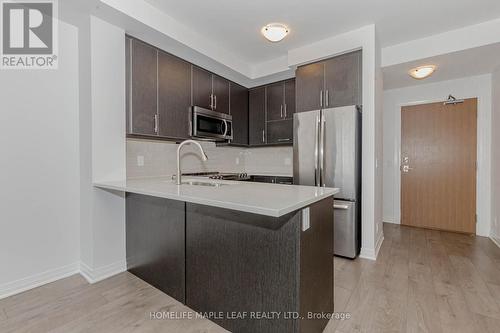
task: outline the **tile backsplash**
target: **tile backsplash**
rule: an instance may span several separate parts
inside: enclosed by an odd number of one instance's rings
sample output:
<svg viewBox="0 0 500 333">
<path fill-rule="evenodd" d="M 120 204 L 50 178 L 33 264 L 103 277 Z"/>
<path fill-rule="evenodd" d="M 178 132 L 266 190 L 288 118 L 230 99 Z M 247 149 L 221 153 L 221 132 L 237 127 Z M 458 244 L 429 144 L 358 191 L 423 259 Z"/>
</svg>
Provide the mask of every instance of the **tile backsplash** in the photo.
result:
<svg viewBox="0 0 500 333">
<path fill-rule="evenodd" d="M 245 172 L 252 174 L 293 175 L 292 169 L 293 151 L 292 147 L 274 147 L 252 148 L 224 147 L 217 147 L 213 142 L 200 142 L 209 158 L 206 162 L 202 161 L 196 147 L 191 145 L 185 146 L 181 153 L 182 172 L 201 172 L 210 171 L 233 172 Z M 176 153 L 178 145 L 170 142 L 138 139 L 127 139 L 127 178 L 170 176 L 176 173 Z"/>
</svg>

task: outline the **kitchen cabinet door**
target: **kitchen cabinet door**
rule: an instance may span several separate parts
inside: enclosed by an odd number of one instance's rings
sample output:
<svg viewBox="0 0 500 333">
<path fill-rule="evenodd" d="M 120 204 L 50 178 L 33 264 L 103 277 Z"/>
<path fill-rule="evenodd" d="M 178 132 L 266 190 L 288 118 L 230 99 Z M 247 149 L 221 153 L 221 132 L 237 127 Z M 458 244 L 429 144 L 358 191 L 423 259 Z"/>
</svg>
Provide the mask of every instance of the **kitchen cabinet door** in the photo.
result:
<svg viewBox="0 0 500 333">
<path fill-rule="evenodd" d="M 267 122 L 267 143 L 270 144 L 288 144 L 286 143 L 293 144 L 293 119 L 288 119 L 286 120 L 281 120 L 277 121 Z"/>
<path fill-rule="evenodd" d="M 129 117 L 129 126 L 128 130 L 129 134 L 146 135 L 158 135 L 157 114 L 157 50 L 150 46 L 137 40 L 131 40 L 131 56 L 130 63 L 131 69 L 131 74 L 129 78 L 131 81 L 131 96 Z"/>
<path fill-rule="evenodd" d="M 138 277 L 181 302 L 185 304 L 185 202 L 178 201 L 137 194 L 126 193 L 126 252 L 127 270 Z"/>
<path fill-rule="evenodd" d="M 293 115 L 296 111 L 296 105 L 295 90 L 296 86 L 295 83 L 295 79 L 291 79 L 293 80 L 289 80 L 285 81 L 285 107 L 284 112 L 285 110 L 284 118 L 287 119 L 293 119 Z"/>
<path fill-rule="evenodd" d="M 300 67 L 296 70 L 296 112 L 303 112 L 321 109 L 322 93 L 324 90 L 324 62 L 320 62 Z"/>
<path fill-rule="evenodd" d="M 237 84 L 231 83 L 230 88 L 230 114 L 232 115 L 233 123 L 233 139 L 231 143 L 239 145 L 248 145 L 248 125 L 249 127 L 248 118 L 249 113 L 248 106 L 248 102 L 249 96 L 248 89 Z"/>
<path fill-rule="evenodd" d="M 267 108 L 266 111 L 267 117 L 266 121 L 279 120 L 284 118 L 284 82 L 278 82 L 266 86 L 266 104 Z"/>
<path fill-rule="evenodd" d="M 251 89 L 249 92 L 249 145 L 262 145 L 266 143 L 265 132 L 266 119 L 265 112 L 266 105 L 265 101 L 266 97 L 266 87 L 258 87 L 260 88 Z"/>
<path fill-rule="evenodd" d="M 230 81 L 227 80 L 217 75 L 213 75 L 213 84 L 214 104 L 214 111 L 229 114 L 230 100 L 229 96 L 230 94 Z"/>
<path fill-rule="evenodd" d="M 188 63 L 176 57 L 163 52 L 159 52 L 158 59 L 159 105 L 158 109 L 159 115 L 159 135 L 163 137 L 186 139 L 189 137 L 189 108 L 191 105 L 191 64 Z"/>
<path fill-rule="evenodd" d="M 361 104 L 361 51 L 354 52 L 338 56 L 325 61 L 325 85 L 327 93 L 326 95 L 325 108 L 338 107 Z"/>
<path fill-rule="evenodd" d="M 212 109 L 212 74 L 204 69 L 194 66 L 192 66 L 192 102 L 194 106 L 198 106 L 207 109 Z"/>
</svg>

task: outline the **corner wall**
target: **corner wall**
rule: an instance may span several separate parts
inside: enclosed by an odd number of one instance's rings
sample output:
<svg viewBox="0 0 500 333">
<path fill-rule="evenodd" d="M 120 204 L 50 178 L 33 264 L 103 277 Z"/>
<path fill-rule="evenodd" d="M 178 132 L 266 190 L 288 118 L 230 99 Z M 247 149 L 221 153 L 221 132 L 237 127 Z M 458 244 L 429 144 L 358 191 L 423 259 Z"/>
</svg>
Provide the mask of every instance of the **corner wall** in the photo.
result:
<svg viewBox="0 0 500 333">
<path fill-rule="evenodd" d="M 126 175 L 125 169 L 126 159 L 125 121 L 123 114 L 125 107 L 125 31 L 92 16 L 88 20 L 88 34 L 87 45 L 81 44 L 82 50 L 90 50 L 90 54 L 85 54 L 89 60 L 81 64 L 81 71 L 88 71 L 91 75 L 85 79 L 86 73 L 82 78 L 90 91 L 81 90 L 83 100 L 90 97 L 90 101 L 81 101 L 87 109 L 82 111 L 81 118 L 83 135 L 81 144 L 86 154 L 81 156 L 87 170 L 91 170 L 91 174 L 82 174 L 82 204 L 87 210 L 81 220 L 81 272 L 89 282 L 95 282 L 115 274 L 126 270 L 125 255 L 125 199 L 123 193 L 102 190 L 93 187 L 92 181 L 125 179 Z"/>
<path fill-rule="evenodd" d="M 492 157 L 491 159 L 492 163 L 491 172 L 491 199 L 492 207 L 491 218 L 492 222 L 490 235 L 500 247 L 500 67 L 492 75 L 492 145 L 491 153 Z"/>
</svg>

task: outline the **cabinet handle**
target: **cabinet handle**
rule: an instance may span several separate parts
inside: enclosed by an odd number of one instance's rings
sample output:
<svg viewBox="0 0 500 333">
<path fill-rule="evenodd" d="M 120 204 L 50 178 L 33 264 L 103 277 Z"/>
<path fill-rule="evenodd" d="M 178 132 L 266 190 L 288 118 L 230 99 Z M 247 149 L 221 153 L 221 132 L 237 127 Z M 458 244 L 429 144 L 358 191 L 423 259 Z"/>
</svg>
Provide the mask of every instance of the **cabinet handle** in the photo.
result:
<svg viewBox="0 0 500 333">
<path fill-rule="evenodd" d="M 283 118 L 283 105 L 280 105 L 280 117 Z"/>
<path fill-rule="evenodd" d="M 265 130 L 262 130 L 262 142 L 265 143 Z"/>
<path fill-rule="evenodd" d="M 323 90 L 320 90 L 320 107 L 323 107 Z"/>
<path fill-rule="evenodd" d="M 284 104 L 284 118 L 287 118 L 287 104 Z"/>
<path fill-rule="evenodd" d="M 214 106 L 214 110 L 218 109 L 217 108 L 217 97 L 218 96 L 214 95 L 215 105 Z"/>
<path fill-rule="evenodd" d="M 158 126 L 159 128 L 158 124 L 159 122 L 158 119 L 159 121 L 158 117 L 159 118 L 158 114 L 155 114 L 154 117 L 154 131 L 157 135 L 158 133 Z"/>
<path fill-rule="evenodd" d="M 287 142 L 292 140 L 289 138 L 285 139 L 279 139 L 276 141 L 281 142 Z"/>
<path fill-rule="evenodd" d="M 328 108 L 329 105 L 329 90 L 326 90 L 325 103 Z"/>
<path fill-rule="evenodd" d="M 210 109 L 213 109 L 213 94 L 210 94 Z"/>
</svg>

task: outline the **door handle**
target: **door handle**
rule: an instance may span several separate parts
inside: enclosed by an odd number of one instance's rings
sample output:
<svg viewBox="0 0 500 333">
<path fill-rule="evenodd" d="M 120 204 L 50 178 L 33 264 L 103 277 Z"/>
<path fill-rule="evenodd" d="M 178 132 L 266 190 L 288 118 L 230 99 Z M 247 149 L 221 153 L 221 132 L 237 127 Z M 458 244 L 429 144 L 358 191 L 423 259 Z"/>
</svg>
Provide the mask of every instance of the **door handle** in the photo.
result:
<svg viewBox="0 0 500 333">
<path fill-rule="evenodd" d="M 325 148 L 324 150 L 325 140 L 324 138 L 325 134 L 325 125 L 326 121 L 322 115 L 321 119 L 320 138 L 320 186 L 324 187 L 325 185 L 326 187 L 325 179 L 324 170 Z"/>
<path fill-rule="evenodd" d="M 413 168 L 412 168 L 408 165 L 402 165 L 400 168 L 403 173 L 409 173 L 410 170 L 413 170 Z"/>
<path fill-rule="evenodd" d="M 341 210 L 348 210 L 349 208 L 349 206 L 347 205 L 334 205 L 334 209 Z"/>
<path fill-rule="evenodd" d="M 224 137 L 226 137 L 228 129 L 228 125 L 226 120 L 223 120 L 224 128 L 223 138 Z"/>
<path fill-rule="evenodd" d="M 315 143 L 314 158 L 315 162 L 314 164 L 315 168 L 314 172 L 315 186 L 319 186 L 318 176 L 319 152 L 319 142 L 320 122 L 320 118 L 319 114 L 316 118 L 315 135 Z"/>
<path fill-rule="evenodd" d="M 158 114 L 155 114 L 154 117 L 154 131 L 157 135 L 158 134 L 159 128 L 159 121 L 158 117 L 159 118 Z"/>
</svg>

